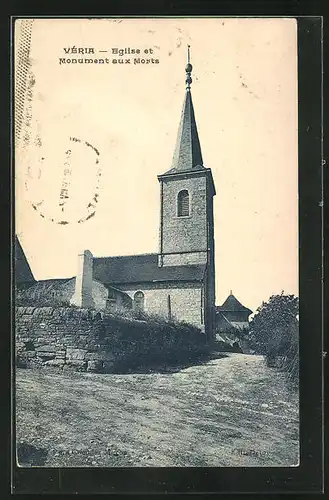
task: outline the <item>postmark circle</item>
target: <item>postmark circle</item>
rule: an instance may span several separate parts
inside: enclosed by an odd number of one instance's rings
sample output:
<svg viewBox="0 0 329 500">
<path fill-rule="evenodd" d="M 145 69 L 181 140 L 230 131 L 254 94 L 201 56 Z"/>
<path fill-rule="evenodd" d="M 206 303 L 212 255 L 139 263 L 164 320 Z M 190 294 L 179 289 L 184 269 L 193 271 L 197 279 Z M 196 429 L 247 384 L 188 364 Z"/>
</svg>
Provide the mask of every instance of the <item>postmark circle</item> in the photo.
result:
<svg viewBox="0 0 329 500">
<path fill-rule="evenodd" d="M 56 224 L 65 225 L 72 223 L 80 224 L 94 217 L 99 197 L 101 175 L 100 154 L 98 149 L 89 142 L 78 137 L 71 136 L 59 142 L 53 143 L 51 147 L 43 144 L 38 145 L 39 155 L 28 162 L 27 177 L 25 184 L 33 209 L 38 212 L 41 217 Z"/>
</svg>

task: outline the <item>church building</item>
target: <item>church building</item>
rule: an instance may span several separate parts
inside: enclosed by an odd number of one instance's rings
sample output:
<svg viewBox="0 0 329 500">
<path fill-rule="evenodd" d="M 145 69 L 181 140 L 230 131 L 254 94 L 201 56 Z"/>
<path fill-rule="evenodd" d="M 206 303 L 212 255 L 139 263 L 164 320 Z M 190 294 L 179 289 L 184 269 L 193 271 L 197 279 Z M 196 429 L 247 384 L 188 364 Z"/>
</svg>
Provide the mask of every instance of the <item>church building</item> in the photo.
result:
<svg viewBox="0 0 329 500">
<path fill-rule="evenodd" d="M 204 332 L 209 340 L 213 339 L 215 334 L 215 270 L 214 253 L 215 249 L 214 228 L 213 199 L 216 193 L 211 168 L 204 167 L 191 93 L 191 79 L 192 66 L 189 61 L 186 67 L 186 90 L 175 149 L 171 166 L 168 170 L 158 176 L 160 191 L 160 207 L 159 248 L 157 253 L 129 256 L 95 257 L 87 250 L 79 256 L 79 271 L 77 277 L 64 280 L 57 286 L 72 290 L 70 302 L 80 306 L 89 306 L 105 309 L 119 297 L 132 307 L 153 314 L 194 324 Z M 39 281 L 31 290 L 39 286 Z M 101 293 L 100 286 L 106 291 Z"/>
<path fill-rule="evenodd" d="M 160 187 L 160 210 L 159 249 L 158 253 L 141 255 L 97 258 L 93 258 L 93 278 L 107 285 L 112 285 L 128 293 L 134 301 L 134 306 L 143 308 L 146 312 L 186 321 L 196 325 L 211 338 L 214 334 L 215 316 L 215 279 L 213 198 L 216 192 L 211 170 L 203 165 L 203 161 L 191 93 L 191 76 L 192 66 L 189 61 L 186 67 L 186 91 L 171 168 L 158 176 Z"/>
</svg>

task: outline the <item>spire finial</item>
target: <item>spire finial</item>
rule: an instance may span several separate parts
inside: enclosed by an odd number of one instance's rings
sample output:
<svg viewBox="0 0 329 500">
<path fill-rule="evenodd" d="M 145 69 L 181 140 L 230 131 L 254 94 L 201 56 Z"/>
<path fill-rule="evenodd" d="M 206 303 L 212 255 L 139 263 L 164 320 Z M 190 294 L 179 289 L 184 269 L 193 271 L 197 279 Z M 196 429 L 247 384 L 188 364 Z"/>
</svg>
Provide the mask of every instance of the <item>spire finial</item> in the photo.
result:
<svg viewBox="0 0 329 500">
<path fill-rule="evenodd" d="M 186 73 L 186 82 L 185 80 L 186 85 L 186 89 L 189 90 L 190 88 L 191 82 L 192 84 L 191 72 L 193 68 L 190 62 L 190 45 L 188 45 L 187 48 L 187 59 L 188 61 L 185 69 Z"/>
<path fill-rule="evenodd" d="M 232 295 L 232 290 L 230 290 L 230 295 Z"/>
</svg>

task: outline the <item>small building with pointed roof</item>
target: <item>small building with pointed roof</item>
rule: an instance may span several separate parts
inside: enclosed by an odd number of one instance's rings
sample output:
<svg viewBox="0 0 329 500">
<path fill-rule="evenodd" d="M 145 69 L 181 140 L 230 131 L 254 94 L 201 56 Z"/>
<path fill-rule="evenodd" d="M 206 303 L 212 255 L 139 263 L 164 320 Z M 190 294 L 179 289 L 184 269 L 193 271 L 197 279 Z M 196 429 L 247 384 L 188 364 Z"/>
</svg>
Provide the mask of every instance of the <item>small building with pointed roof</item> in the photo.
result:
<svg viewBox="0 0 329 500">
<path fill-rule="evenodd" d="M 216 332 L 222 332 L 231 331 L 235 329 L 241 330 L 249 328 L 249 316 L 253 313 L 250 309 L 241 304 L 237 298 L 233 295 L 231 290 L 230 294 L 221 306 L 216 306 Z"/>
</svg>

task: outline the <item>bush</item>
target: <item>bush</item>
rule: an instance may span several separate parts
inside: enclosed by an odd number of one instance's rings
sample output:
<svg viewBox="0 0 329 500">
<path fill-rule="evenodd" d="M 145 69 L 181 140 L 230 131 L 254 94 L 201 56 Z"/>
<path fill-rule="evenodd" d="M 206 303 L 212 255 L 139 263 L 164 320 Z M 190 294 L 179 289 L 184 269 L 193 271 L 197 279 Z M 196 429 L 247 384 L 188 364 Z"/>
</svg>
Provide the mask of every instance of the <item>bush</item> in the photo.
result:
<svg viewBox="0 0 329 500">
<path fill-rule="evenodd" d="M 168 320 L 160 316 L 143 313 L 135 318 L 130 310 L 122 311 L 118 315 L 114 313 L 104 315 L 105 331 L 113 332 L 105 342 L 111 350 L 117 352 L 115 364 L 116 369 L 121 370 L 138 366 L 158 364 L 175 364 L 197 358 L 209 352 L 209 347 L 206 342 L 206 338 L 203 332 L 193 325 L 175 320 Z M 115 332 L 119 333 L 118 337 Z"/>
<path fill-rule="evenodd" d="M 284 295 L 283 291 L 280 295 L 274 295 L 269 298 L 268 302 L 264 302 L 257 310 L 256 314 L 250 324 L 250 329 L 247 335 L 249 345 L 258 354 L 264 354 L 268 366 L 276 367 L 286 372 L 290 381 L 297 382 L 299 373 L 298 367 L 299 365 L 299 332 L 297 314 L 298 316 L 298 298 L 293 295 Z"/>
<path fill-rule="evenodd" d="M 60 307 L 73 308 L 79 309 L 79 307 L 71 303 L 67 300 L 56 297 L 57 298 L 46 296 L 30 297 L 25 294 L 21 292 L 17 292 L 15 298 L 15 306 L 20 307 L 49 307 L 56 308 Z"/>
</svg>

